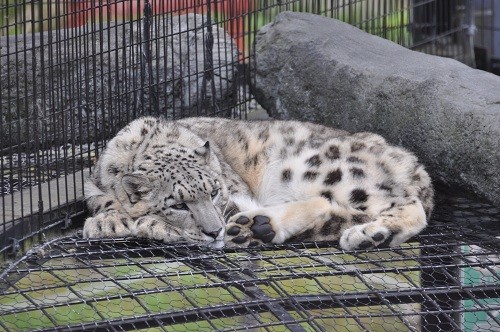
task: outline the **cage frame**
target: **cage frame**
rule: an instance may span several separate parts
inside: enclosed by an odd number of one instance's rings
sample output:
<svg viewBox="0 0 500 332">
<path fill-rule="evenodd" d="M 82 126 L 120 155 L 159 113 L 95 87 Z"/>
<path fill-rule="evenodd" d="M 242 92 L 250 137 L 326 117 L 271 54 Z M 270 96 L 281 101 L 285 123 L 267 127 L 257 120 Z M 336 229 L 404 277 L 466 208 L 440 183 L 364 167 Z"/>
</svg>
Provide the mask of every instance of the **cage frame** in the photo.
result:
<svg viewBox="0 0 500 332">
<path fill-rule="evenodd" d="M 224 305 L 214 308 L 189 309 L 183 312 L 156 314 L 150 312 L 140 319 L 119 317 L 115 320 L 81 323 L 66 326 L 55 324 L 41 330 L 81 330 L 99 328 L 108 328 L 112 330 L 124 330 L 155 326 L 161 328 L 167 323 L 201 321 L 206 320 L 210 326 L 216 327 L 207 317 L 223 317 L 247 313 L 256 317 L 260 313 L 269 312 L 274 316 L 283 318 L 281 322 L 275 322 L 269 325 L 263 322 L 254 324 L 256 328 L 270 329 L 274 326 L 283 326 L 291 330 L 302 330 L 301 323 L 310 322 L 318 330 L 325 329 L 306 311 L 298 312 L 304 308 L 342 308 L 364 331 L 369 329 L 353 314 L 349 314 L 349 309 L 355 304 L 365 305 L 384 304 L 393 312 L 387 316 L 406 316 L 392 307 L 392 303 L 420 303 L 422 307 L 419 314 L 426 324 L 420 330 L 429 331 L 448 331 L 462 329 L 461 314 L 474 311 L 463 308 L 463 301 L 471 300 L 480 307 L 473 309 L 485 313 L 500 327 L 499 321 L 481 301 L 485 299 L 498 299 L 500 295 L 500 280 L 497 261 L 475 262 L 456 264 L 456 258 L 472 257 L 457 252 L 463 244 L 474 245 L 473 240 L 486 247 L 489 255 L 500 251 L 497 225 L 500 220 L 498 209 L 466 198 L 457 199 L 451 203 L 444 197 L 440 204 L 451 204 L 455 210 L 439 211 L 432 224 L 426 232 L 412 240 L 426 244 L 415 246 L 420 252 L 423 273 L 420 286 L 410 290 L 383 293 L 373 290 L 357 295 L 348 294 L 294 295 L 282 290 L 283 298 L 271 299 L 258 286 L 266 283 L 253 276 L 250 270 L 240 267 L 224 272 L 228 268 L 221 268 L 214 257 L 223 256 L 228 262 L 228 254 L 258 255 L 281 250 L 298 251 L 302 256 L 304 250 L 328 248 L 337 255 L 363 255 L 369 253 L 396 252 L 400 249 L 378 249 L 345 253 L 337 248 L 338 243 L 307 243 L 278 245 L 255 249 L 226 249 L 218 253 L 213 251 L 212 261 L 200 262 L 200 257 L 207 257 L 204 248 L 183 244 L 170 245 L 133 239 L 83 240 L 79 234 L 47 241 L 43 233 L 51 231 L 69 232 L 75 227 L 81 226 L 82 220 L 86 213 L 82 200 L 76 199 L 61 205 L 53 205 L 49 202 L 49 210 L 43 208 L 47 203 L 41 182 L 27 189 L 31 206 L 18 219 L 12 220 L 10 231 L 3 222 L 1 256 L 13 259 L 4 269 L 0 276 L 0 297 L 14 293 L 8 289 L 16 286 L 18 282 L 59 257 L 73 258 L 79 255 L 87 257 L 89 261 L 96 261 L 91 257 L 131 257 L 135 254 L 142 258 L 152 253 L 186 261 L 200 273 L 213 273 L 224 282 L 238 285 L 251 300 L 238 304 Z M 305 11 L 321 13 L 321 0 L 260 0 L 269 10 L 275 7 L 281 10 L 298 8 Z M 492 274 L 494 282 L 477 286 L 463 286 L 460 273 L 464 268 L 484 268 Z M 140 20 L 143 33 L 139 43 L 150 51 L 152 41 L 148 31 L 153 23 L 150 8 L 145 7 L 144 15 Z M 251 68 L 252 54 L 249 45 L 243 44 L 246 51 L 238 61 L 239 70 L 244 74 L 239 79 L 252 80 Z M 209 28 L 217 27 L 216 13 L 212 24 L 211 4 L 221 2 L 228 4 L 231 0 L 205 0 Z M 424 47 L 433 38 L 423 39 L 405 46 L 415 49 L 437 53 L 443 51 Z M 49 186 L 56 182 L 56 186 L 47 192 L 59 192 L 59 181 L 68 183 L 67 177 L 84 177 L 83 168 L 80 173 L 67 174 L 65 178 L 47 182 Z M 203 70 L 208 76 L 213 75 L 213 59 L 208 51 Z M 450 242 L 434 244 L 425 241 L 430 238 L 436 238 L 450 236 Z M 102 13 L 107 8 L 96 0 L 92 0 L 91 8 Z M 213 31 L 208 31 L 205 41 L 206 49 L 212 49 Z M 367 28 L 377 25 L 371 20 L 367 19 L 357 23 L 360 28 Z M 50 22 L 50 17 L 32 21 L 34 26 Z M 25 249 L 33 244 L 32 240 L 44 243 L 22 254 Z M 418 6 L 435 5 L 435 0 L 417 2 Z M 468 32 L 470 27 L 466 24 L 458 26 L 456 31 Z M 296 319 L 289 313 L 292 309 L 303 315 L 301 319 Z M 85 14 L 87 9 L 79 8 L 72 13 L 77 16 Z M 146 75 L 150 69 L 145 61 L 141 74 Z M 245 98 L 251 94 L 246 85 L 241 95 Z M 244 25 L 248 28 L 255 27 L 256 22 L 250 20 Z M 406 37 L 400 30 L 394 35 L 404 41 Z M 78 252 L 78 248 L 97 248 L 90 252 Z M 194 251 L 198 259 L 185 255 L 187 251 Z M 389 24 L 390 18 L 387 14 L 383 20 L 386 28 Z M 44 141 L 33 142 L 36 148 L 44 146 Z M 0 320 L 0 329 L 8 330 L 6 323 Z M 237 33 L 243 33 L 239 24 L 234 28 Z M 354 9 L 364 1 L 353 1 Z M 392 5 L 406 0 L 389 0 Z M 4 221 L 6 201 L 2 199 Z M 464 42 L 470 49 L 470 40 L 465 38 Z M 52 306 L 39 305 L 42 311 Z M 231 18 L 221 20 L 227 24 L 232 22 Z M 92 302 L 92 299 L 81 298 L 82 302 Z M 37 162 L 43 163 L 43 157 L 37 156 Z M 498 310 L 500 305 L 494 304 L 492 310 Z M 381 268 L 378 272 L 395 271 Z M 102 146 L 96 146 L 92 150 L 98 151 Z M 411 325 L 406 324 L 409 330 L 414 330 Z M 152 54 L 146 54 L 145 58 L 150 59 Z M 215 89 L 212 79 L 210 89 Z M 35 124 L 34 131 L 41 130 Z M 120 3 L 136 0 L 121 0 Z M 452 225 L 457 220 L 462 220 L 456 225 Z M 5 169 L 3 160 L 0 168 Z M 69 248 L 77 248 L 74 253 Z M 346 274 L 344 270 L 336 274 Z"/>
</svg>

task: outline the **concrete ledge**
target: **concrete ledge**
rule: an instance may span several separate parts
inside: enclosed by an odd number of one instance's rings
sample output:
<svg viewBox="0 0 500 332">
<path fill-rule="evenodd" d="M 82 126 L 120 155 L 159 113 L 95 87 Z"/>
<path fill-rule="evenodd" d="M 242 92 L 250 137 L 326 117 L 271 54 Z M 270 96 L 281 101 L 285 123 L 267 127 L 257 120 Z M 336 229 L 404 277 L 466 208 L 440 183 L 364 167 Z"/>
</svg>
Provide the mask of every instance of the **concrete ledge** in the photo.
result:
<svg viewBox="0 0 500 332">
<path fill-rule="evenodd" d="M 372 131 L 381 134 L 393 143 L 404 146 L 415 152 L 427 166 L 433 177 L 445 183 L 461 186 L 485 197 L 495 203 L 500 203 L 500 77 L 468 67 L 454 60 L 414 52 L 384 39 L 370 35 L 354 27 L 336 20 L 310 14 L 285 12 L 279 15 L 273 23 L 264 27 L 257 36 L 255 62 L 256 78 L 254 88 L 258 102 L 275 118 L 308 120 L 352 131 Z"/>
<path fill-rule="evenodd" d="M 38 233 L 42 233 L 44 238 L 50 238 L 54 233 L 53 229 L 44 231 L 43 229 L 56 222 L 63 221 L 62 225 L 64 228 L 64 219 L 83 210 L 83 183 L 84 177 L 88 176 L 90 170 L 86 169 L 48 182 L 0 197 L 0 208 L 2 214 L 3 222 L 0 226 L 0 254 L 6 250 L 16 250 L 7 248 L 11 243 L 12 239 L 21 240 L 26 238 L 30 242 L 33 234 Z"/>
</svg>

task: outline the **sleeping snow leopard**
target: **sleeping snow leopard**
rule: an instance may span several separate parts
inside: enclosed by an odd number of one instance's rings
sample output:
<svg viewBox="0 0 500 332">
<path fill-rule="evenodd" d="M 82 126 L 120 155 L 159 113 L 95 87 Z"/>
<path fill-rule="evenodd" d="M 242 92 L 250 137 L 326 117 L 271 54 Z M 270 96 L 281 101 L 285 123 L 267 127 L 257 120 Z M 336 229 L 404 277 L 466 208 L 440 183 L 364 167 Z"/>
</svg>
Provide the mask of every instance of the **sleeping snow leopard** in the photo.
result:
<svg viewBox="0 0 500 332">
<path fill-rule="evenodd" d="M 225 246 L 254 246 L 262 244 L 312 240 L 338 240 L 342 249 L 367 249 L 382 245 L 397 246 L 425 228 L 433 206 L 433 190 L 430 177 L 414 155 L 401 148 L 388 145 L 382 137 L 371 133 L 350 133 L 315 124 L 290 121 L 241 121 L 216 118 L 191 118 L 175 121 L 146 117 L 132 122 L 120 131 L 107 145 L 86 185 L 86 200 L 92 215 L 85 222 L 83 233 L 85 238 L 134 236 L 162 240 L 166 242 L 185 241 L 219 248 Z"/>
</svg>

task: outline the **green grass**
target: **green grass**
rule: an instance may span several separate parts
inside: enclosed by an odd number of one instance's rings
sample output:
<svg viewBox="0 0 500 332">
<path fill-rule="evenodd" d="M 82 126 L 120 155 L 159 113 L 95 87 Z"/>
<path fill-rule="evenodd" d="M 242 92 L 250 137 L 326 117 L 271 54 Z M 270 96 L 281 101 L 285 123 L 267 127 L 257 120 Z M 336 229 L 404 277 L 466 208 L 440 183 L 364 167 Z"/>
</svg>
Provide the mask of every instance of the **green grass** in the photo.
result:
<svg viewBox="0 0 500 332">
<path fill-rule="evenodd" d="M 46 315 L 42 311 L 34 310 L 32 311 L 24 312 L 20 314 L 4 314 L 0 316 L 0 320 L 9 330 L 14 331 L 24 331 L 32 329 L 39 329 L 51 327 L 54 327 L 54 325 Z M 1 332 L 1 326 L 0 329 Z"/>
</svg>

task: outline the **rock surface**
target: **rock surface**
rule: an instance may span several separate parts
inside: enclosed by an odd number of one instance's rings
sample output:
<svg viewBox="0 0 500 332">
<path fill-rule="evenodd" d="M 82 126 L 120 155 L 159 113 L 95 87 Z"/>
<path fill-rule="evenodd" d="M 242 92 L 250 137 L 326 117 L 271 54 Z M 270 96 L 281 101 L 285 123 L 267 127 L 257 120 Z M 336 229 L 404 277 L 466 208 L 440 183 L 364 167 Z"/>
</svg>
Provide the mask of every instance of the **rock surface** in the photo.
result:
<svg viewBox="0 0 500 332">
<path fill-rule="evenodd" d="M 0 68 L 0 124 L 0 149 L 20 144 L 25 146 L 13 151 L 37 150 L 46 146 L 100 139 L 112 134 L 131 119 L 144 114 L 161 114 L 169 117 L 193 114 L 206 114 L 205 105 L 211 106 L 213 97 L 210 81 L 206 80 L 204 71 L 207 63 L 204 53 L 207 33 L 206 17 L 202 15 L 189 14 L 179 16 L 159 15 L 150 20 L 150 42 L 146 43 L 144 19 L 131 22 L 95 22 L 78 28 L 14 36 L 0 37 L 0 57 L 2 61 Z M 220 106 L 225 102 L 233 102 L 236 86 L 237 47 L 225 31 L 213 25 L 214 44 L 212 49 L 215 90 L 215 98 Z M 202 100 L 203 88 L 206 92 L 206 99 Z"/>
<path fill-rule="evenodd" d="M 256 77 L 254 89 L 257 101 L 275 118 L 307 120 L 352 131 L 370 131 L 379 133 L 395 144 L 401 145 L 415 152 L 425 164 L 435 179 L 471 190 L 500 205 L 500 77 L 468 67 L 454 60 L 415 52 L 336 20 L 310 14 L 285 12 L 279 15 L 273 23 L 264 27 L 257 36 L 255 64 Z"/>
</svg>

